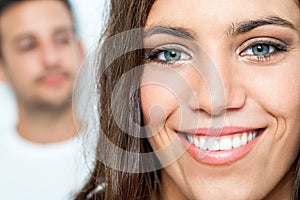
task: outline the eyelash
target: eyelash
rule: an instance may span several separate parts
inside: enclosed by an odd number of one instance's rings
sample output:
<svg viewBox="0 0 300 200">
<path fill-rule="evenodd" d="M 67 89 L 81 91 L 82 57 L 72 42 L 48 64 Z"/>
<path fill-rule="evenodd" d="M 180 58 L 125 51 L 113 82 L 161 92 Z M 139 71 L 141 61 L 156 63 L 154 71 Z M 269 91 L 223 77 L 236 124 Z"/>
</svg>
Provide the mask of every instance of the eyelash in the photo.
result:
<svg viewBox="0 0 300 200">
<path fill-rule="evenodd" d="M 189 60 L 191 60 L 192 57 L 189 52 L 188 54 L 186 48 L 181 46 L 182 45 L 166 45 L 151 49 L 146 49 L 145 57 L 146 63 L 155 62 L 159 64 L 170 66 L 171 65 L 179 65 Z M 167 52 L 175 52 L 180 53 L 181 57 L 180 56 L 180 60 L 174 61 L 170 61 L 159 59 L 160 54 L 166 53 Z M 189 57 L 187 58 L 183 58 L 182 60 L 182 56 L 185 57 Z"/>
<path fill-rule="evenodd" d="M 243 50 L 238 54 L 242 57 L 247 57 L 252 60 L 254 59 L 255 62 L 265 62 L 270 61 L 271 57 L 283 52 L 287 52 L 289 50 L 289 46 L 283 42 L 276 39 L 271 38 L 269 39 L 253 39 L 254 41 L 251 40 L 246 42 L 243 45 L 242 43 Z M 273 52 L 265 54 L 259 55 L 255 55 L 253 51 L 253 47 L 254 48 L 260 46 L 260 47 L 265 46 L 267 46 L 270 51 L 272 49 Z M 252 52 L 253 54 L 244 53 L 247 51 Z"/>
<path fill-rule="evenodd" d="M 279 40 L 272 38 L 263 39 L 259 38 L 261 39 L 251 39 L 243 43 L 239 49 L 242 49 L 239 54 L 242 58 L 245 57 L 249 59 L 253 62 L 266 62 L 270 61 L 271 57 L 283 52 L 288 52 L 289 48 L 289 46 L 283 42 Z M 162 65 L 168 65 L 166 66 L 175 65 L 179 65 L 184 63 L 187 61 L 192 59 L 192 57 L 190 53 L 186 53 L 189 51 L 184 47 L 180 45 L 175 45 L 169 44 L 171 45 L 166 45 L 151 49 L 146 49 L 145 59 L 146 63 L 155 62 Z M 160 54 L 168 52 L 173 52 L 171 51 L 175 52 L 174 51 L 189 58 L 182 59 L 175 61 L 171 61 L 163 60 L 158 58 Z M 268 47 L 268 50 L 272 50 L 273 52 L 265 54 L 257 55 L 254 54 L 253 52 L 253 48 L 257 47 L 260 46 Z M 252 52 L 253 54 L 246 53 L 248 52 Z"/>
</svg>

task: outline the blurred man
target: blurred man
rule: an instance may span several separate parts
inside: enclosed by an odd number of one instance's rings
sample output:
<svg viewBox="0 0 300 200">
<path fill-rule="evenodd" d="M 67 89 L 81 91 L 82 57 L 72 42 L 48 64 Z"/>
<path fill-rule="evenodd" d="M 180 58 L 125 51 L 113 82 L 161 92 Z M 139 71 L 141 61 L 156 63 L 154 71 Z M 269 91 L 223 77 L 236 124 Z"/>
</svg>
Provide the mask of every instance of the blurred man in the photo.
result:
<svg viewBox="0 0 300 200">
<path fill-rule="evenodd" d="M 7 0 L 0 0 L 0 69 L 3 77 L 11 85 L 16 97 L 19 119 L 15 130 L 8 132 L 0 133 L 0 199 L 14 200 L 16 199 L 33 200 L 37 199 L 42 200 L 70 199 L 75 191 L 82 186 L 85 175 L 87 171 L 83 165 L 84 161 L 80 160 L 82 151 L 82 146 L 76 137 L 78 133 L 75 126 L 72 113 L 72 94 L 75 76 L 84 57 L 84 52 L 81 44 L 76 36 L 71 9 L 68 0 L 29 0 L 25 1 Z"/>
</svg>

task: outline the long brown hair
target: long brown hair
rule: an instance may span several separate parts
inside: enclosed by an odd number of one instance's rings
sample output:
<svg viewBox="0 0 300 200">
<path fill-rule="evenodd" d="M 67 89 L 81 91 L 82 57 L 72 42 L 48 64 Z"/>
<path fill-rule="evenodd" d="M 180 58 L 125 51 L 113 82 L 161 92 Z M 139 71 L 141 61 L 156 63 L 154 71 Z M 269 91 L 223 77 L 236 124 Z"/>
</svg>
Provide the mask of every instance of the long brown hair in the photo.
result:
<svg viewBox="0 0 300 200">
<path fill-rule="evenodd" d="M 151 152 L 151 147 L 147 140 L 139 137 L 129 136 L 125 131 L 120 128 L 120 123 L 124 127 L 129 126 L 130 132 L 141 134 L 142 130 L 139 128 L 142 124 L 142 115 L 140 107 L 139 83 L 142 71 L 138 72 L 134 74 L 122 84 L 117 93 L 119 97 L 112 99 L 111 97 L 117 83 L 124 73 L 135 67 L 143 64 L 143 56 L 144 52 L 141 48 L 133 51 L 126 50 L 133 46 L 140 46 L 143 42 L 142 29 L 139 32 L 138 29 L 144 27 L 149 12 L 154 1 L 144 0 L 135 1 L 121 0 L 112 0 L 110 6 L 110 13 L 107 27 L 104 33 L 98 65 L 102 67 L 98 70 L 99 76 L 97 81 L 100 98 L 99 110 L 100 116 L 100 123 L 101 131 L 106 135 L 100 134 L 97 150 L 97 158 L 109 159 L 114 167 L 108 167 L 98 160 L 89 181 L 76 198 L 77 200 L 88 199 L 101 199 L 105 200 L 134 199 L 148 200 L 153 196 L 153 192 L 158 190 L 159 176 L 159 172 L 135 173 L 129 173 L 124 167 L 137 171 L 142 168 L 158 162 L 154 158 L 149 160 L 141 159 L 135 160 L 125 156 L 121 157 L 116 155 L 118 152 L 113 152 L 107 143 L 100 142 L 106 137 L 117 146 L 121 149 L 130 152 Z M 115 41 L 108 40 L 115 35 L 133 29 L 137 29 L 136 34 L 124 34 Z M 118 52 L 128 52 L 116 59 L 111 63 L 112 56 Z M 125 115 L 120 117 L 121 120 L 117 125 L 114 114 L 119 113 Z M 130 127 L 129 117 L 140 126 Z M 96 189 L 102 184 L 103 188 L 99 191 Z M 114 105 L 114 113 L 112 110 L 111 105 Z"/>
<path fill-rule="evenodd" d="M 151 8 L 155 0 L 111 0 L 109 18 L 107 26 L 102 38 L 103 40 L 99 54 L 98 70 L 98 91 L 100 96 L 99 111 L 101 133 L 106 134 L 99 134 L 97 150 L 97 158 L 101 158 L 96 161 L 95 167 L 88 182 L 77 196 L 75 200 L 94 199 L 110 200 L 129 199 L 149 200 L 161 193 L 160 186 L 160 170 L 140 173 L 134 172 L 143 171 L 143 168 L 150 168 L 158 163 L 155 156 L 145 159 L 142 157 L 134 160 L 132 157 L 118 155 L 117 151 L 112 150 L 108 144 L 102 141 L 107 138 L 118 147 L 129 152 L 144 153 L 151 152 L 152 149 L 147 139 L 141 137 L 129 136 L 126 131 L 141 135 L 145 134 L 141 128 L 143 124 L 143 120 L 140 105 L 140 98 L 139 87 L 142 70 L 136 72 L 128 79 L 124 80 L 116 92 L 114 89 L 117 83 L 122 77 L 121 76 L 135 67 L 143 64 L 143 49 L 141 48 L 131 51 L 128 47 L 137 46 L 143 43 L 142 31 L 135 34 L 123 34 L 117 41 L 111 42 L 110 38 L 117 34 L 130 30 L 144 27 Z M 295 200 L 300 198 L 299 186 L 300 184 L 300 162 L 298 157 L 294 164 L 298 162 L 296 174 L 296 179 L 294 187 L 295 194 L 294 195 Z M 111 63 L 112 55 L 118 52 L 127 52 L 121 55 Z M 121 119 L 117 124 L 114 119 L 114 113 L 119 113 Z M 105 165 L 101 160 L 109 159 L 113 167 Z M 130 118 L 140 126 L 131 126 Z M 117 93 L 117 98 L 112 98 L 112 93 Z M 127 131 L 120 128 L 120 122 L 122 127 L 127 127 Z M 131 168 L 134 173 L 129 172 L 127 168 Z M 113 113 L 112 106 L 115 108 Z"/>
</svg>

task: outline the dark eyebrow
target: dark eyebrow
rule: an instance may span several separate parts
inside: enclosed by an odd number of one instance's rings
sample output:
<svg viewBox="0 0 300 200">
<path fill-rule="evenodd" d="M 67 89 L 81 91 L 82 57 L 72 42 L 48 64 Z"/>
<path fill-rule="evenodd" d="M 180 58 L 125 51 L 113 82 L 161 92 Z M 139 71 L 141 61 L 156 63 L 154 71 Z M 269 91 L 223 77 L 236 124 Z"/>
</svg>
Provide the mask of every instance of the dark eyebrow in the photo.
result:
<svg viewBox="0 0 300 200">
<path fill-rule="evenodd" d="M 153 26 L 155 27 L 150 27 L 145 29 L 144 32 L 144 37 L 149 37 L 156 34 L 166 34 L 173 35 L 173 36 L 182 38 L 191 40 L 195 40 L 195 34 L 190 30 L 185 28 L 177 27 L 171 27 L 157 26 Z"/>
<path fill-rule="evenodd" d="M 74 27 L 59 27 L 61 28 L 57 28 L 53 33 L 55 36 L 62 35 L 65 37 L 66 35 L 68 38 L 72 38 L 76 40 L 79 39 L 77 34 L 76 33 L 76 29 L 75 31 Z"/>
<path fill-rule="evenodd" d="M 63 32 L 69 33 L 73 33 L 71 34 L 75 33 L 75 28 L 72 26 L 68 27 L 70 26 L 66 26 L 64 27 L 59 27 L 56 29 L 55 29 L 54 33 L 65 33 Z"/>
<path fill-rule="evenodd" d="M 279 26 L 286 27 L 296 30 L 295 26 L 290 22 L 282 18 L 275 16 L 271 16 L 267 17 L 255 20 L 251 20 L 242 22 L 236 24 L 232 24 L 232 25 L 228 31 L 229 35 L 236 35 L 248 32 L 258 27 L 266 25 L 275 25 Z"/>
<path fill-rule="evenodd" d="M 75 30 L 73 26 L 61 26 L 63 27 L 59 27 L 54 30 L 54 34 L 58 34 L 63 33 L 73 34 L 76 35 L 76 34 Z M 28 39 L 35 39 L 35 33 L 33 32 L 27 32 L 20 35 L 16 36 L 16 38 L 14 38 L 13 43 L 17 43 L 16 44 L 23 40 Z"/>
<path fill-rule="evenodd" d="M 12 40 L 12 44 L 13 43 L 17 44 L 23 40 L 30 40 L 34 39 L 34 38 L 33 34 L 29 33 L 25 33 L 23 34 L 18 36 Z"/>
</svg>

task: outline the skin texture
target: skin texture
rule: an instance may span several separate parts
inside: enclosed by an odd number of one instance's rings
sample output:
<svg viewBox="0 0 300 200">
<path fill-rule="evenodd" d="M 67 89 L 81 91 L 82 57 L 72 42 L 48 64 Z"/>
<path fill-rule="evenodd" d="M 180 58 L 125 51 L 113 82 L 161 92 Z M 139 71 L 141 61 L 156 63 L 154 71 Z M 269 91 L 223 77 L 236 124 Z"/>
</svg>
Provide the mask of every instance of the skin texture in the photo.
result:
<svg viewBox="0 0 300 200">
<path fill-rule="evenodd" d="M 14 5 L 5 10 L 1 15 L 0 21 L 2 58 L 0 60 L 0 67 L 6 79 L 12 86 L 16 95 L 19 111 L 19 116 L 18 131 L 24 137 L 32 141 L 45 143 L 58 141 L 73 137 L 75 132 L 72 117 L 72 103 L 71 99 L 75 76 L 84 57 L 84 52 L 81 44 L 77 38 L 74 29 L 73 21 L 70 12 L 62 2 L 56 1 L 25 1 Z M 52 126 L 51 133 L 47 133 L 46 127 Z"/>
<path fill-rule="evenodd" d="M 225 127 L 244 127 L 254 129 L 262 128 L 265 130 L 248 154 L 235 162 L 219 166 L 210 165 L 195 159 L 189 152 L 185 152 L 181 157 L 162 171 L 162 186 L 165 192 L 162 199 L 194 199 L 201 200 L 226 199 L 230 200 L 249 199 L 253 200 L 266 199 L 279 200 L 283 199 L 287 200 L 291 199 L 293 177 L 288 175 L 299 151 L 300 131 L 300 67 L 300 15 L 299 8 L 294 1 L 274 0 L 271 5 L 268 0 L 256 0 L 252 1 L 244 0 L 235 1 L 217 0 L 206 1 L 200 0 L 191 0 L 183 2 L 172 0 L 157 0 L 151 9 L 150 14 L 147 20 L 146 27 L 155 27 L 159 26 L 186 29 L 193 37 L 189 39 L 161 33 L 151 35 L 145 39 L 145 47 L 152 49 L 168 44 L 177 44 L 184 49 L 184 55 L 180 61 L 165 63 L 158 62 L 165 57 L 161 54 L 148 60 L 142 80 L 141 95 L 142 108 L 145 120 L 154 135 L 150 140 L 152 147 L 157 150 L 169 144 L 178 136 L 177 132 L 189 129 L 207 128 L 221 125 Z M 287 49 L 283 51 L 279 50 L 266 58 L 252 55 L 248 48 L 253 47 L 253 41 L 270 41 L 271 38 L 286 45 Z M 236 34 L 233 27 L 238 27 L 242 22 L 275 16 L 287 20 L 292 26 L 274 24 L 264 25 Z M 217 69 L 217 76 L 211 68 Z M 217 118 L 221 119 L 221 123 L 216 123 Z M 214 91 L 221 91 L 218 96 Z M 164 159 L 163 155 L 160 160 Z"/>
</svg>

